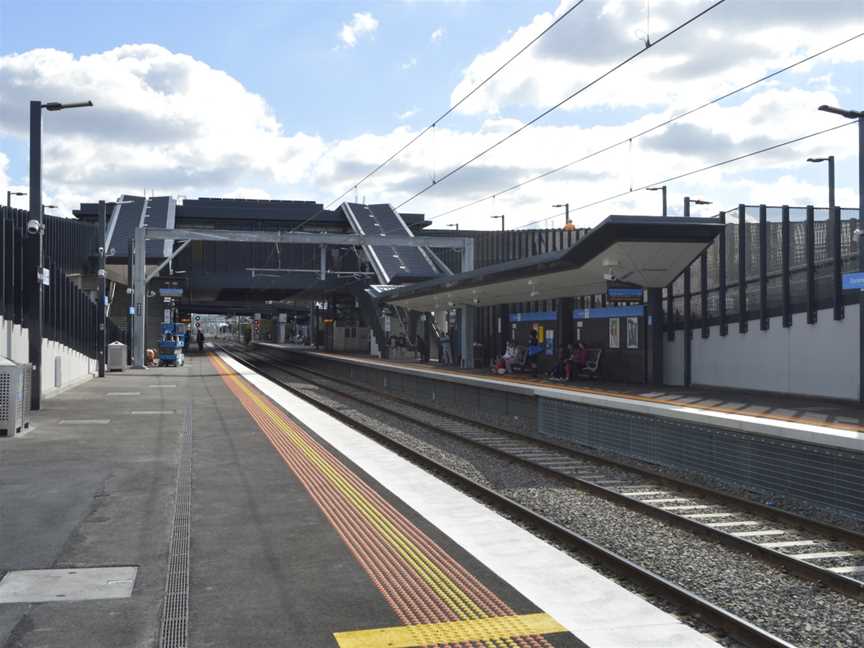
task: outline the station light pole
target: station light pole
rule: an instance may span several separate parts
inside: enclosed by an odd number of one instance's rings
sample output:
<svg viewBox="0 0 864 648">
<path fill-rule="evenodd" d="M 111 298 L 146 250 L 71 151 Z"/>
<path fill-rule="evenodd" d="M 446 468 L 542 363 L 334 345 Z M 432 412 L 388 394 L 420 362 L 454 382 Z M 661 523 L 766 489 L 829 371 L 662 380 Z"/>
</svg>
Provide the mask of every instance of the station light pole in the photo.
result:
<svg viewBox="0 0 864 648">
<path fill-rule="evenodd" d="M 500 219 L 501 223 L 501 231 L 504 232 L 505 230 L 505 216 L 506 215 L 503 214 L 499 215 L 492 215 L 491 218 L 494 219 Z M 457 225 L 457 229 L 458 231 L 458 227 Z"/>
<path fill-rule="evenodd" d="M 7 198 L 6 205 L 7 209 L 11 209 L 11 196 L 23 196 L 27 195 L 26 192 L 23 192 L 7 190 Z"/>
<path fill-rule="evenodd" d="M 684 270 L 684 378 L 683 382 L 685 387 L 690 387 L 692 383 L 692 337 L 691 314 L 691 278 L 690 265 Z M 691 214 L 691 204 L 702 205 L 710 205 L 712 201 L 708 201 L 701 199 L 692 199 L 688 196 L 684 197 L 684 218 L 690 218 Z"/>
<path fill-rule="evenodd" d="M 650 191 L 662 191 L 662 216 L 664 217 L 668 216 L 667 201 L 667 185 L 663 185 L 659 187 L 648 187 L 647 190 Z"/>
<path fill-rule="evenodd" d="M 92 107 L 92 101 L 72 103 L 44 102 L 34 99 L 30 104 L 29 178 L 30 220 L 38 220 L 38 226 L 35 232 L 26 236 L 23 247 L 24 267 L 27 272 L 38 268 L 38 276 L 35 271 L 27 279 L 26 274 L 22 288 L 27 299 L 25 323 L 28 329 L 29 361 L 32 367 L 31 410 L 39 410 L 41 406 L 41 381 L 44 295 L 41 276 L 44 263 L 43 257 L 42 160 L 42 109 L 54 112 L 72 108 Z M 28 285 L 36 289 L 32 291 L 26 289 Z"/>
<path fill-rule="evenodd" d="M 857 240 L 857 263 L 859 272 L 864 272 L 864 228 L 861 223 L 864 219 L 864 111 L 854 111 L 826 105 L 821 105 L 818 110 L 858 121 L 858 188 L 859 194 Z M 864 289 L 859 294 L 859 402 L 864 403 Z"/>
<path fill-rule="evenodd" d="M 828 186 L 829 192 L 828 197 L 829 215 L 833 216 L 835 204 L 835 159 L 833 155 L 827 157 L 813 158 L 807 158 L 807 162 L 815 163 L 828 162 Z"/>
<path fill-rule="evenodd" d="M 565 208 L 565 229 L 569 229 L 567 225 L 570 225 L 569 208 L 569 201 L 568 203 L 556 204 L 551 207 L 556 208 Z"/>
</svg>

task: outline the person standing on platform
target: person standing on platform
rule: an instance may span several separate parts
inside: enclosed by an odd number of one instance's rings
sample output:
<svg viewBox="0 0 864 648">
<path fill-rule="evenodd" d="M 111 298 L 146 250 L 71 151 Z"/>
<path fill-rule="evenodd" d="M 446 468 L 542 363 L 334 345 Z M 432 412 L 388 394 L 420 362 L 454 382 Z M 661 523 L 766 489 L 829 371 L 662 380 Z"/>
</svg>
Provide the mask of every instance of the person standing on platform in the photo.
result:
<svg viewBox="0 0 864 648">
<path fill-rule="evenodd" d="M 537 331 L 532 329 L 530 333 L 530 338 L 527 353 L 527 364 L 533 369 L 533 377 L 538 377 L 539 359 L 543 351 L 543 347 L 540 345 Z"/>
<path fill-rule="evenodd" d="M 429 354 L 425 339 L 421 336 L 417 335 L 415 339 L 415 345 L 419 355 L 421 363 L 427 363 L 429 359 Z"/>
<path fill-rule="evenodd" d="M 202 331 L 199 329 L 196 336 L 196 340 L 198 347 L 199 353 L 203 353 L 204 347 L 205 337 Z"/>
<path fill-rule="evenodd" d="M 190 343 L 190 333 L 187 327 L 183 335 L 183 353 L 187 355 Z"/>
</svg>

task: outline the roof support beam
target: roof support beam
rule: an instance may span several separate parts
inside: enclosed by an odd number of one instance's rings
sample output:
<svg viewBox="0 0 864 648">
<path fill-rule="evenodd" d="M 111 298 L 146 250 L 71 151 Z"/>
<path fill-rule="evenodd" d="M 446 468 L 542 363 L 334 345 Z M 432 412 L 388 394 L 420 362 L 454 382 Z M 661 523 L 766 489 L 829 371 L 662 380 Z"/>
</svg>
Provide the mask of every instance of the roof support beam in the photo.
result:
<svg viewBox="0 0 864 648">
<path fill-rule="evenodd" d="M 340 245 L 360 246 L 365 245 L 377 246 L 455 248 L 463 248 L 473 245 L 473 239 L 469 237 L 407 236 L 377 236 L 350 234 L 311 233 L 303 232 L 225 230 L 213 229 L 181 229 L 153 228 L 147 227 L 143 235 L 150 240 L 163 240 L 170 239 L 229 242 Z"/>
</svg>

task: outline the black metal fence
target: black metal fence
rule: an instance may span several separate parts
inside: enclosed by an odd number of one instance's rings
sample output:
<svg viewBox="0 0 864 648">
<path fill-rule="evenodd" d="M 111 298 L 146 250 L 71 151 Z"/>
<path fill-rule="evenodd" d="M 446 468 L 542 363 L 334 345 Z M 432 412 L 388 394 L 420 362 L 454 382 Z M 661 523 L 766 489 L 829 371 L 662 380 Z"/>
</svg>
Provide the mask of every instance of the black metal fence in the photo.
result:
<svg viewBox="0 0 864 648">
<path fill-rule="evenodd" d="M 99 307 L 89 291 L 82 290 L 72 277 L 95 273 L 93 260 L 97 252 L 96 247 L 97 236 L 95 226 L 72 219 L 46 216 L 43 243 L 44 266 L 49 270 L 49 284 L 43 287 L 43 334 L 46 339 L 53 340 L 91 357 L 96 357 L 98 334 L 97 316 Z M 2 293 L 0 299 L 3 317 L 21 325 L 24 320 L 25 291 L 32 291 L 36 268 L 25 268 L 23 250 L 29 211 L 0 207 L 0 243 L 3 251 L 2 268 Z M 108 339 L 124 339 L 124 334 L 112 322 L 106 321 Z"/>
<path fill-rule="evenodd" d="M 791 326 L 793 313 L 806 313 L 807 323 L 815 323 L 820 310 L 831 309 L 831 317 L 839 320 L 845 317 L 845 305 L 858 296 L 842 292 L 842 273 L 857 269 L 857 244 L 852 236 L 859 222 L 857 209 L 836 208 L 833 215 L 825 208 L 804 207 L 780 207 L 739 205 L 737 209 L 719 213 L 726 224 L 725 232 L 690 268 L 690 291 L 683 275 L 664 291 L 666 307 L 666 329 L 670 339 L 674 339 L 675 329 L 699 329 L 706 338 L 712 325 L 719 325 L 721 336 L 727 333 L 729 324 L 736 323 L 740 331 L 746 331 L 751 321 L 758 321 L 762 331 L 769 327 L 770 318 L 782 316 L 783 327 Z"/>
</svg>

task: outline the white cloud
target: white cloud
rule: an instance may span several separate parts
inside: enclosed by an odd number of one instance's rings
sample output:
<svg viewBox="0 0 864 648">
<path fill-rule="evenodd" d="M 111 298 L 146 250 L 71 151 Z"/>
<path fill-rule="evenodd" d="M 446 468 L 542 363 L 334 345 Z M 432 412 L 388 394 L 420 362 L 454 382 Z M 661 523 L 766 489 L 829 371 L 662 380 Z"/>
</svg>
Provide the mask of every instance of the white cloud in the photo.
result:
<svg viewBox="0 0 864 648">
<path fill-rule="evenodd" d="M 439 42 L 443 37 L 445 33 L 445 28 L 439 27 L 432 32 L 430 36 L 430 41 L 433 43 Z"/>
<path fill-rule="evenodd" d="M 643 53 L 639 58 L 569 102 L 562 109 L 664 106 L 729 89 L 850 36 L 864 29 L 864 15 L 858 0 L 761 0 L 757 2 L 727 3 L 716 8 L 685 29 Z M 614 0 L 589 0 L 564 19 L 460 108 L 466 114 L 494 114 L 520 106 L 536 108 L 551 106 L 643 47 L 636 35 L 645 32 L 645 15 L 631 4 Z M 555 11 L 539 14 L 493 49 L 478 54 L 465 70 L 461 81 L 452 91 L 451 102 L 464 95 L 571 6 L 571 0 L 563 0 Z M 708 6 L 710 0 L 669 0 L 651 5 L 651 33 L 652 41 Z M 861 61 L 861 43 L 852 43 L 819 60 L 826 61 Z"/>
<path fill-rule="evenodd" d="M 398 114 L 397 117 L 400 121 L 406 120 L 416 115 L 419 111 L 419 108 L 413 107 L 403 112 Z"/>
<path fill-rule="evenodd" d="M 379 21 L 367 12 L 358 12 L 353 14 L 351 22 L 347 24 L 343 24 L 339 34 L 339 38 L 346 47 L 353 47 L 357 44 L 359 37 L 368 34 L 373 34 L 377 29 L 379 25 Z"/>
<path fill-rule="evenodd" d="M 414 56 L 412 58 L 405 62 L 400 65 L 400 70 L 408 70 L 416 67 L 418 61 Z"/>
<path fill-rule="evenodd" d="M 159 192 L 197 196 L 239 196 L 331 200 L 418 134 L 407 122 L 381 133 L 355 132 L 330 142 L 301 132 L 289 134 L 262 97 L 249 91 L 237 79 L 194 58 L 153 45 L 129 45 L 81 58 L 51 49 L 0 57 L 0 132 L 27 140 L 27 101 L 32 95 L 94 100 L 95 108 L 45 115 L 46 192 L 65 206 L 150 188 Z M 657 131 L 510 193 L 500 190 L 631 136 L 699 103 L 805 55 L 817 38 L 821 47 L 841 31 L 858 29 L 851 23 L 838 31 L 834 20 L 811 18 L 807 37 L 778 11 L 774 19 L 758 10 L 760 22 L 737 24 L 728 16 L 693 36 L 705 41 L 647 53 L 643 67 L 626 70 L 583 95 L 573 111 L 539 122 L 403 208 L 434 215 L 497 191 L 497 197 L 435 222 L 459 222 L 465 227 L 494 228 L 489 214 L 507 213 L 510 228 L 553 215 L 552 203 L 570 202 L 572 208 L 806 133 L 835 125 L 836 118 L 814 111 L 820 103 L 844 104 L 849 78 L 836 78 L 830 63 L 860 61 L 864 51 L 853 45 L 821 59 L 819 69 L 801 68 Z M 588 76 L 607 66 L 620 50 L 590 52 L 580 61 L 561 43 L 553 43 L 503 73 L 458 120 L 445 120 L 359 188 L 370 202 L 398 203 L 508 134 Z M 824 170 L 804 162 L 806 157 L 833 154 L 838 158 L 838 203 L 853 203 L 856 155 L 853 127 L 669 184 L 669 206 L 677 214 L 684 194 L 713 200 L 708 210 L 733 207 L 738 203 L 825 203 Z M 610 213 L 658 213 L 659 196 L 642 191 L 572 214 L 577 225 L 591 225 Z M 479 54 L 466 71 L 462 84 L 477 78 L 548 23 L 534 20 L 493 51 Z M 608 12 L 581 15 L 620 40 L 622 51 L 634 46 L 626 12 L 615 13 L 611 4 Z M 669 0 L 657 7 L 694 13 L 702 1 Z M 412 106 L 394 118 L 407 121 L 420 110 Z M 717 69 L 707 66 L 699 48 L 718 61 Z M 656 27 L 676 17 L 659 12 Z M 756 43 L 758 55 L 749 57 L 748 42 Z M 0 156 L 0 180 L 7 174 Z"/>
<path fill-rule="evenodd" d="M 188 195 L 223 195 L 242 187 L 302 183 L 325 146 L 319 138 L 301 133 L 287 135 L 263 98 L 245 89 L 238 80 L 187 55 L 174 53 L 158 45 L 125 45 L 112 50 L 78 58 L 64 51 L 42 49 L 0 57 L 0 133 L 26 139 L 28 125 L 27 102 L 31 96 L 61 97 L 65 100 L 93 99 L 94 107 L 44 115 L 44 175 L 47 192 L 53 193 L 67 212 L 81 200 L 111 199 L 123 192 L 149 190 Z"/>
</svg>

